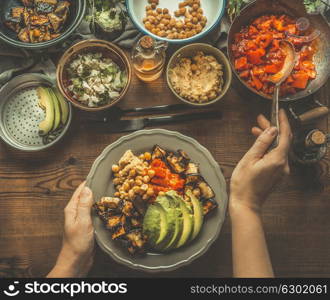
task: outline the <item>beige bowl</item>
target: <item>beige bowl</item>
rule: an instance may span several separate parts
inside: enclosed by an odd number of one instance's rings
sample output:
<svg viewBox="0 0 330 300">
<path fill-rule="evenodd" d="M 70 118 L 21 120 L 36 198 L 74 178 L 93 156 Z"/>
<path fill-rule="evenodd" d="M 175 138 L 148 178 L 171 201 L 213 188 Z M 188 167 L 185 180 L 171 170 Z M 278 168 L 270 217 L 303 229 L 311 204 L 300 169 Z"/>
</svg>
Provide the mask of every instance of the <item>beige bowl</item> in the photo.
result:
<svg viewBox="0 0 330 300">
<path fill-rule="evenodd" d="M 74 45 L 67 50 L 63 55 L 60 60 L 58 64 L 57 71 L 57 81 L 58 87 L 63 96 L 71 102 L 75 106 L 83 110 L 88 111 L 99 111 L 107 109 L 115 105 L 124 97 L 128 90 L 131 81 L 132 73 L 131 67 L 128 59 L 124 52 L 119 48 L 115 45 L 109 42 L 101 40 L 85 40 Z M 121 92 L 118 98 L 104 105 L 97 107 L 89 107 L 83 104 L 72 97 L 71 93 L 67 90 L 67 86 L 70 80 L 67 73 L 68 66 L 75 57 L 79 54 L 86 53 L 90 52 L 101 52 L 105 56 L 111 58 L 121 69 L 126 71 L 127 75 L 127 81 L 126 85 Z"/>
<path fill-rule="evenodd" d="M 169 61 L 166 72 L 167 82 L 169 87 L 173 93 L 178 98 L 185 103 L 190 105 L 197 106 L 206 106 L 211 105 L 220 100 L 225 95 L 229 88 L 231 84 L 232 78 L 232 72 L 229 61 L 223 52 L 216 48 L 208 44 L 200 43 L 195 43 L 183 47 L 176 51 L 172 56 Z M 213 55 L 223 67 L 223 78 L 224 82 L 221 93 L 214 99 L 210 101 L 203 103 L 198 103 L 192 102 L 184 98 L 177 93 L 173 87 L 169 77 L 169 73 L 172 68 L 176 65 L 181 58 L 186 57 L 192 58 L 198 51 L 202 51 L 205 55 Z"/>
</svg>

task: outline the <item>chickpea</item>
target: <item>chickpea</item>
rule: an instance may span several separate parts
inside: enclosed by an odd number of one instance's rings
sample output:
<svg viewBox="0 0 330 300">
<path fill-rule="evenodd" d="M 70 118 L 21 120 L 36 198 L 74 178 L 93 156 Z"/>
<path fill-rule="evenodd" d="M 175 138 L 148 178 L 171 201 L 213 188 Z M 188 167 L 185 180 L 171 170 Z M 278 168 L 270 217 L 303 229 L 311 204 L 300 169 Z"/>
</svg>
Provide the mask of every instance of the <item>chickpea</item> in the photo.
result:
<svg viewBox="0 0 330 300">
<path fill-rule="evenodd" d="M 192 17 L 197 17 L 197 12 L 193 11 L 191 14 Z"/>
<path fill-rule="evenodd" d="M 150 22 L 146 22 L 145 24 L 145 28 L 148 30 L 151 30 L 153 28 Z"/>
<path fill-rule="evenodd" d="M 151 7 L 154 11 L 155 10 L 157 6 L 154 2 L 153 4 L 152 2 Z"/>
<path fill-rule="evenodd" d="M 193 0 L 189 0 L 185 2 L 187 2 L 187 5 L 191 6 L 195 3 L 194 2 Z"/>
<path fill-rule="evenodd" d="M 133 189 L 132 189 L 128 191 L 128 196 L 130 200 L 133 200 L 135 197 L 135 193 Z"/>
<path fill-rule="evenodd" d="M 187 5 L 186 2 L 183 2 L 179 3 L 179 8 L 185 7 Z"/>
<path fill-rule="evenodd" d="M 140 189 L 141 190 L 139 186 L 135 186 L 132 188 L 134 192 L 135 193 L 137 194 L 140 193 Z"/>
<path fill-rule="evenodd" d="M 169 10 L 166 8 L 165 7 L 162 11 L 162 12 L 164 15 L 169 13 Z"/>
<path fill-rule="evenodd" d="M 163 37 L 167 36 L 166 35 L 165 28 L 165 25 L 163 29 L 165 29 L 158 32 L 158 36 Z"/>
<path fill-rule="evenodd" d="M 165 192 L 161 191 L 158 193 L 158 196 L 164 196 L 165 194 Z"/>
<path fill-rule="evenodd" d="M 158 14 L 162 14 L 163 12 L 164 11 L 160 8 L 157 8 L 156 11 Z"/>
<path fill-rule="evenodd" d="M 171 15 L 169 14 L 167 14 L 163 16 L 165 17 L 165 18 L 169 20 L 171 19 Z"/>
<path fill-rule="evenodd" d="M 119 178 L 114 178 L 113 180 L 113 184 L 116 185 L 122 184 L 121 183 L 121 179 Z"/>
<path fill-rule="evenodd" d="M 159 30 L 158 28 L 154 28 L 150 30 L 152 31 L 151 32 L 156 35 L 158 35 L 156 34 L 160 31 Z"/>
<path fill-rule="evenodd" d="M 135 169 L 131 169 L 129 172 L 129 176 L 132 177 L 136 176 L 136 170 Z"/>
<path fill-rule="evenodd" d="M 187 22 L 186 24 L 187 28 L 191 29 L 192 27 L 193 29 L 193 24 L 191 22 Z"/>
<path fill-rule="evenodd" d="M 174 13 L 174 14 L 176 17 L 180 17 L 181 15 L 180 11 L 178 10 L 177 9 Z"/>
<path fill-rule="evenodd" d="M 170 21 L 169 25 L 172 27 L 174 27 L 176 25 L 176 21 L 173 17 Z"/>
<path fill-rule="evenodd" d="M 198 8 L 197 11 L 197 13 L 201 14 L 202 16 L 203 14 L 203 9 L 202 8 Z"/>
<path fill-rule="evenodd" d="M 183 23 L 180 21 L 179 20 L 176 24 L 176 28 L 178 29 L 182 29 L 183 27 Z"/>
<path fill-rule="evenodd" d="M 147 200 L 149 198 L 147 194 L 144 194 L 142 197 L 143 200 Z"/>
<path fill-rule="evenodd" d="M 196 27 L 196 32 L 199 33 L 203 30 L 203 27 L 199 24 L 197 24 Z"/>
<path fill-rule="evenodd" d="M 149 183 L 150 181 L 150 177 L 146 175 L 146 176 L 143 177 L 143 182 L 145 183 Z"/>
<path fill-rule="evenodd" d="M 184 16 L 186 12 L 186 8 L 184 6 L 183 8 L 179 8 L 181 9 L 179 10 L 181 15 Z"/>
<path fill-rule="evenodd" d="M 145 7 L 146 11 L 147 11 L 152 9 L 151 5 L 148 5 Z"/>
<path fill-rule="evenodd" d="M 153 188 L 148 188 L 147 192 L 145 193 L 150 197 L 154 196 L 154 192 Z"/>
<path fill-rule="evenodd" d="M 143 184 L 141 187 L 141 190 L 145 192 L 148 190 L 148 185 L 147 184 Z"/>
<path fill-rule="evenodd" d="M 153 178 L 155 175 L 155 171 L 151 169 L 150 170 L 149 169 L 147 173 L 150 178 Z"/>
<path fill-rule="evenodd" d="M 200 7 L 199 4 L 195 3 L 194 2 L 193 7 L 192 5 L 193 10 L 197 11 L 199 8 Z"/>
<path fill-rule="evenodd" d="M 155 13 L 151 10 L 148 10 L 146 14 L 148 16 L 153 16 L 154 14 Z"/>
<path fill-rule="evenodd" d="M 115 192 L 114 195 L 116 197 L 120 197 L 120 193 L 119 192 Z"/>
<path fill-rule="evenodd" d="M 146 17 L 144 18 L 143 19 L 143 23 L 146 23 L 148 20 L 148 18 Z"/>
<path fill-rule="evenodd" d="M 113 166 L 112 164 L 112 172 L 116 173 L 120 171 L 120 169 L 118 165 L 114 164 Z"/>
<path fill-rule="evenodd" d="M 141 186 L 142 186 L 143 183 L 142 180 L 138 179 L 136 179 L 135 182 L 136 185 Z"/>
<path fill-rule="evenodd" d="M 173 33 L 169 33 L 168 35 L 167 33 L 167 38 L 170 39 L 174 39 L 174 34 Z"/>
</svg>

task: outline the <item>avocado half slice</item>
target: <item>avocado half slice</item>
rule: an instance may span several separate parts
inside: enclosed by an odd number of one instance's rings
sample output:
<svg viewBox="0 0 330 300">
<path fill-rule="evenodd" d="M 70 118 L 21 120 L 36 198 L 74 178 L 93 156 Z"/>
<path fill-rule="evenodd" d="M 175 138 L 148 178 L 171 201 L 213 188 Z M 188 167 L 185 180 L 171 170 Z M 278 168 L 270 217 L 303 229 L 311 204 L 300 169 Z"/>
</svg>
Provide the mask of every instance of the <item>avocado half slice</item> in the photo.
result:
<svg viewBox="0 0 330 300">
<path fill-rule="evenodd" d="M 52 131 L 55 131 L 59 126 L 61 122 L 61 112 L 59 100 L 57 98 L 55 94 L 51 88 L 48 88 L 48 92 L 52 98 L 54 105 L 54 110 L 55 114 L 54 118 L 54 122 L 53 126 Z"/>
<path fill-rule="evenodd" d="M 58 90 L 59 89 L 53 88 L 53 91 L 56 97 L 59 102 L 61 111 L 61 122 L 64 126 L 65 125 L 68 119 L 69 113 L 69 109 L 67 101 L 66 101 L 62 95 Z"/>
<path fill-rule="evenodd" d="M 193 214 L 194 224 L 192 233 L 190 239 L 191 240 L 195 239 L 201 230 L 203 223 L 203 217 L 204 219 L 203 212 L 203 208 L 201 202 L 194 196 L 190 190 L 189 189 L 186 193 L 186 194 L 191 200 L 192 205 L 193 209 Z"/>
<path fill-rule="evenodd" d="M 184 200 L 181 197 L 179 198 L 180 202 L 180 208 L 182 212 L 183 223 L 183 227 L 181 235 L 176 245 L 175 244 L 175 248 L 178 248 L 183 246 L 188 242 L 194 227 L 194 221 L 191 209 L 188 207 Z"/>
<path fill-rule="evenodd" d="M 168 231 L 168 226 L 166 214 L 165 210 L 157 202 L 149 206 L 144 217 L 143 224 L 143 231 L 148 237 L 148 241 L 150 246 L 154 247 L 160 244 L 164 239 L 167 235 Z"/>
<path fill-rule="evenodd" d="M 43 109 L 44 109 L 46 114 L 45 118 L 39 125 L 39 134 L 42 136 L 47 135 L 52 129 L 54 124 L 55 116 L 55 108 L 53 100 L 47 89 L 42 87 L 38 87 L 37 89 L 37 93 L 39 100 L 39 106 Z"/>
<path fill-rule="evenodd" d="M 180 199 L 178 195 L 175 191 L 170 191 L 166 193 L 166 196 L 170 197 L 171 200 L 173 204 L 175 217 L 175 226 L 173 235 L 169 242 L 166 246 L 165 245 L 163 251 L 168 251 L 175 247 L 182 234 L 183 227 L 183 223 L 182 212 L 180 204 Z"/>
</svg>

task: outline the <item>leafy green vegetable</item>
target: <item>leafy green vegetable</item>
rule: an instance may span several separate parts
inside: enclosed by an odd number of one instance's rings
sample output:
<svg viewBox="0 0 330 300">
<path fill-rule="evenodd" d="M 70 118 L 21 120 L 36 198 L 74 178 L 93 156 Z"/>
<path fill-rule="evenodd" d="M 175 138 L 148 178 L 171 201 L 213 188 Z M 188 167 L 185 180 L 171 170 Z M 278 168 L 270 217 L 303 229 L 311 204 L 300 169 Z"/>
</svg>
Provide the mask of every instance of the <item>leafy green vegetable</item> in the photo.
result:
<svg viewBox="0 0 330 300">
<path fill-rule="evenodd" d="M 227 12 L 231 22 L 233 22 L 234 18 L 240 13 L 243 6 L 249 2 L 251 2 L 248 0 L 229 0 L 227 6 Z"/>
<path fill-rule="evenodd" d="M 310 13 L 316 13 L 320 12 L 320 11 L 324 5 L 329 8 L 330 6 L 328 3 L 322 0 L 304 0 L 304 4 L 307 12 Z"/>
</svg>

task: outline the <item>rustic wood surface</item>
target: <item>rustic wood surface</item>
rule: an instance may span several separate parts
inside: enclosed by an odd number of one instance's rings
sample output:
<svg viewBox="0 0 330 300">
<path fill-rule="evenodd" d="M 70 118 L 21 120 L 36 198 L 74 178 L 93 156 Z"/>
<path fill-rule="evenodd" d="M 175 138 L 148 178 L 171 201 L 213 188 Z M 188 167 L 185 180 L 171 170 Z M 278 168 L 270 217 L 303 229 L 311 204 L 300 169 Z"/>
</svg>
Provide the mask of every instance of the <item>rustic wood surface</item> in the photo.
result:
<svg viewBox="0 0 330 300">
<path fill-rule="evenodd" d="M 85 179 L 93 162 L 105 147 L 119 138 L 123 134 L 109 134 L 99 125 L 94 125 L 86 121 L 84 112 L 75 110 L 73 123 L 68 134 L 58 145 L 51 149 L 40 153 L 27 153 L 14 150 L 1 142 L 0 147 L 0 277 L 27 276 L 45 276 L 54 264 L 60 248 L 63 225 L 63 210 L 77 185 Z M 288 277 L 307 277 L 311 276 L 330 277 L 330 159 L 329 154 L 320 164 L 310 168 L 300 168 L 293 165 L 291 177 L 285 179 L 269 198 L 263 210 L 264 224 L 274 269 L 277 276 Z M 215 106 L 223 115 L 222 119 L 193 122 L 164 126 L 167 130 L 175 130 L 192 137 L 208 148 L 220 165 L 228 182 L 235 166 L 254 141 L 249 129 L 255 124 L 257 113 L 269 113 L 270 103 L 265 100 L 256 99 L 234 78 L 233 85 L 223 100 Z M 155 275 L 173 277 L 228 277 L 232 276 L 230 225 L 227 218 L 219 238 L 205 255 L 188 266 L 170 273 Z M 138 107 L 174 103 L 178 102 L 168 88 L 164 76 L 152 84 L 144 84 L 134 76 L 129 92 L 121 104 L 122 107 Z M 150 275 L 129 269 L 116 263 L 98 248 L 95 263 L 89 275 L 93 277 L 141 277 Z M 330 93 L 330 83 L 316 94 L 316 98 L 328 105 Z M 324 119 L 319 126 L 329 131 L 330 122 Z"/>
</svg>

